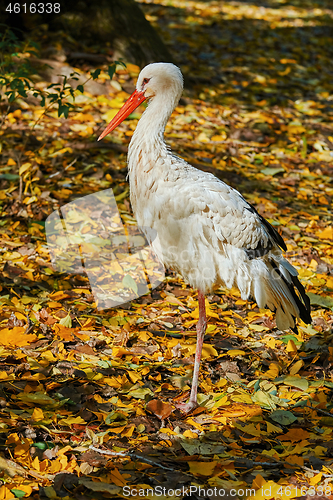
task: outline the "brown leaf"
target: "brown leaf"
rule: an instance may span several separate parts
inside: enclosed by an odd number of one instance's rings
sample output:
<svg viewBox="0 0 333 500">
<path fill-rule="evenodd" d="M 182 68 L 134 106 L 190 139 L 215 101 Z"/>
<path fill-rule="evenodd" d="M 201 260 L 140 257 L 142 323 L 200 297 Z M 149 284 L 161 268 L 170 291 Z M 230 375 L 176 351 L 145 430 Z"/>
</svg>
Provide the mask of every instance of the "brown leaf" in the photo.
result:
<svg viewBox="0 0 333 500">
<path fill-rule="evenodd" d="M 90 346 L 86 344 L 82 345 L 79 344 L 74 347 L 75 351 L 81 353 L 89 355 L 94 355 L 96 354 L 94 350 Z"/>
<path fill-rule="evenodd" d="M 161 420 L 163 420 L 168 417 L 169 417 L 173 410 L 172 406 L 168 403 L 166 403 L 158 399 L 153 399 L 147 403 L 146 408 Z"/>
</svg>

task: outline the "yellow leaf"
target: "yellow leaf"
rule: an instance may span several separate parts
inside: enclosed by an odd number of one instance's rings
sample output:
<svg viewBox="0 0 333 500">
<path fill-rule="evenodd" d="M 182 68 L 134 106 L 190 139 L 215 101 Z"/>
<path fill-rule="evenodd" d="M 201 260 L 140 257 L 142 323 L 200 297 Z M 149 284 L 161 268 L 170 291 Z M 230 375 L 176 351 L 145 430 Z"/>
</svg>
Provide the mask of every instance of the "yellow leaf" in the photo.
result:
<svg viewBox="0 0 333 500">
<path fill-rule="evenodd" d="M 277 363 L 273 362 L 269 364 L 269 369 L 265 374 L 265 376 L 271 378 L 271 379 L 275 379 L 279 374 L 279 366 Z"/>
<path fill-rule="evenodd" d="M 31 417 L 32 420 L 36 422 L 44 419 L 45 418 L 43 412 L 41 408 L 35 407 Z"/>
<path fill-rule="evenodd" d="M 282 64 L 295 64 L 298 62 L 294 59 L 284 59 L 286 58 L 280 60 L 281 65 Z"/>
<path fill-rule="evenodd" d="M 259 332 L 267 330 L 269 330 L 269 328 L 262 325 L 254 324 L 248 324 L 248 327 L 252 330 Z"/>
<path fill-rule="evenodd" d="M 321 231 L 320 231 L 316 234 L 318 238 L 323 239 L 333 239 L 333 226 L 328 226 L 328 227 Z"/>
<path fill-rule="evenodd" d="M 224 132 L 222 132 L 218 135 L 213 135 L 211 139 L 212 141 L 217 142 L 221 142 L 226 140 L 227 138 L 227 134 Z"/>
<path fill-rule="evenodd" d="M 223 397 L 214 403 L 214 408 L 219 408 L 220 406 L 224 406 L 228 401 L 228 397 L 226 396 Z"/>
<path fill-rule="evenodd" d="M 113 427 L 112 428 L 112 432 L 117 434 L 121 434 L 126 427 L 126 425 L 123 426 Z"/>
<path fill-rule="evenodd" d="M 15 327 L 11 329 L 7 328 L 0 330 L 0 344 L 5 345 L 12 347 L 20 347 L 25 346 L 37 340 L 37 336 L 34 334 L 25 334 L 26 327 Z"/>
<path fill-rule="evenodd" d="M 146 342 L 148 341 L 150 337 L 148 333 L 144 331 L 142 331 L 138 336 L 138 337 L 141 341 Z"/>
<path fill-rule="evenodd" d="M 127 69 L 129 73 L 139 74 L 140 73 L 140 69 L 139 66 L 135 65 L 131 63 L 127 63 L 126 65 L 126 69 Z"/>
<path fill-rule="evenodd" d="M 30 197 L 26 197 L 23 201 L 24 204 L 28 205 L 38 200 L 36 196 L 32 196 Z"/>
<path fill-rule="evenodd" d="M 300 428 L 294 428 L 287 430 L 289 431 L 279 436 L 276 438 L 282 441 L 289 441 L 293 443 L 302 441 L 305 439 L 309 438 L 310 434 L 309 432 Z"/>
<path fill-rule="evenodd" d="M 19 175 L 21 175 L 25 172 L 30 168 L 32 164 L 29 162 L 22 164 L 19 170 Z"/>
<path fill-rule="evenodd" d="M 289 352 L 293 354 L 296 354 L 297 352 L 297 348 L 293 340 L 289 340 L 287 344 L 286 350 L 288 351 L 286 352 Z"/>
<path fill-rule="evenodd" d="M 124 437 L 130 437 L 132 436 L 135 429 L 135 425 L 127 425 L 124 430 L 121 432 L 121 436 Z"/>
<path fill-rule="evenodd" d="M 198 434 L 197 434 L 192 431 L 188 429 L 184 431 L 183 436 L 191 439 L 196 439 L 198 438 Z"/>
<path fill-rule="evenodd" d="M 133 371 L 130 371 L 127 373 L 130 379 L 133 383 L 135 383 L 142 378 L 137 372 Z"/>
<path fill-rule="evenodd" d="M 79 424 L 83 425 L 87 423 L 85 421 L 82 417 L 78 416 L 79 417 L 70 417 L 60 420 L 59 423 L 61 425 L 70 426 L 74 424 Z"/>
<path fill-rule="evenodd" d="M 2 485 L 0 488 L 0 500 L 11 500 L 15 499 L 15 497 L 14 495 L 7 486 Z"/>
<path fill-rule="evenodd" d="M 207 358 L 212 356 L 214 357 L 218 355 L 217 351 L 216 350 L 212 345 L 208 344 L 203 344 L 202 354 L 202 358 Z M 191 344 L 193 345 L 187 346 L 187 355 L 190 356 L 195 354 L 196 350 L 196 344 Z"/>
<path fill-rule="evenodd" d="M 301 466 L 305 465 L 304 464 L 304 460 L 303 457 L 296 455 L 291 455 L 287 457 L 286 460 L 288 463 L 295 464 Z"/>
<path fill-rule="evenodd" d="M 16 162 L 11 158 L 9 158 L 7 164 L 8 166 L 12 166 L 16 165 Z"/>
<path fill-rule="evenodd" d="M 52 301 L 48 303 L 48 307 L 51 308 L 58 308 L 62 307 L 62 304 L 59 302 Z"/>
<path fill-rule="evenodd" d="M 3 372 L 0 372 L 0 380 L 4 380 L 8 381 L 16 379 L 15 378 L 15 374 L 13 373 L 9 374 L 5 371 L 1 371 Z"/>
<path fill-rule="evenodd" d="M 26 320 L 27 319 L 25 315 L 17 311 L 15 313 L 16 318 L 23 320 Z"/>
<path fill-rule="evenodd" d="M 303 367 L 304 363 L 302 360 L 298 360 L 291 368 L 289 372 L 291 374 L 289 375 L 294 375 L 298 373 L 299 370 Z"/>
<path fill-rule="evenodd" d="M 291 70 L 292 69 L 288 66 L 284 71 L 280 71 L 278 72 L 280 76 L 285 76 L 289 74 Z"/>
<path fill-rule="evenodd" d="M 279 427 L 267 421 L 266 423 L 267 427 L 267 433 L 280 432 L 282 431 L 281 427 Z"/>
<path fill-rule="evenodd" d="M 46 360 L 50 362 L 52 362 L 56 361 L 56 359 L 53 354 L 49 349 L 41 354 L 41 358 Z"/>
<path fill-rule="evenodd" d="M 63 325 L 59 323 L 56 323 L 54 326 L 54 330 L 56 335 L 62 339 L 66 341 L 70 341 L 74 339 L 73 334 L 74 333 L 75 333 L 77 329 L 75 328 L 70 328 Z"/>
<path fill-rule="evenodd" d="M 209 138 L 207 136 L 204 132 L 201 132 L 197 138 L 198 141 L 201 142 L 209 142 Z"/>
<path fill-rule="evenodd" d="M 171 429 L 169 428 L 161 427 L 163 428 L 160 428 L 159 432 L 165 434 L 169 435 L 173 435 L 177 436 L 177 433 Z"/>
<path fill-rule="evenodd" d="M 245 351 L 237 349 L 227 350 L 227 355 L 232 356 L 230 357 L 240 356 L 244 356 L 246 354 Z"/>
<path fill-rule="evenodd" d="M 290 135 L 294 135 L 300 134 L 306 132 L 306 129 L 301 125 L 293 125 L 291 124 L 287 126 L 287 130 Z"/>
<path fill-rule="evenodd" d="M 214 357 L 218 356 L 218 352 L 216 350 L 212 345 L 208 344 L 204 344 L 203 346 L 202 353 L 202 358 L 207 358 L 212 356 Z"/>
<path fill-rule="evenodd" d="M 110 122 L 114 117 L 117 113 L 119 109 L 119 107 L 116 109 L 110 109 L 109 111 L 102 115 L 102 119 L 106 121 L 106 122 Z"/>
<path fill-rule="evenodd" d="M 217 464 L 217 462 L 216 461 L 208 462 L 193 462 L 189 461 L 188 463 L 189 467 L 189 472 L 195 474 L 197 474 L 205 476 L 210 476 L 212 475 Z"/>
<path fill-rule="evenodd" d="M 91 114 L 87 113 L 77 113 L 74 117 L 73 119 L 78 121 L 85 122 L 95 122 L 95 119 Z"/>
<path fill-rule="evenodd" d="M 265 339 L 264 339 L 266 342 L 266 346 L 272 349 L 275 349 L 276 344 L 276 340 L 275 338 L 270 336 L 267 340 Z"/>
<path fill-rule="evenodd" d="M 322 476 L 322 472 L 320 472 L 314 476 L 313 477 L 309 479 L 309 484 L 312 486 L 316 485 L 320 480 L 321 482 Z"/>
<path fill-rule="evenodd" d="M 53 153 L 49 154 L 49 157 L 54 157 L 67 153 L 65 152 L 72 153 L 72 149 L 70 147 L 67 147 L 63 148 Z"/>
<path fill-rule="evenodd" d="M 266 480 L 259 474 L 258 473 L 252 483 L 252 488 L 257 489 L 259 489 L 266 484 Z"/>
<path fill-rule="evenodd" d="M 127 483 L 127 481 L 125 481 L 124 477 L 128 477 L 128 474 L 122 475 L 117 468 L 116 468 L 111 471 L 109 476 L 113 484 L 117 485 L 118 486 L 125 486 Z"/>
<path fill-rule="evenodd" d="M 31 494 L 33 490 L 32 491 L 32 487 L 26 484 L 20 484 L 14 488 L 16 489 L 25 492 L 26 494 L 24 498 L 30 497 Z"/>
<path fill-rule="evenodd" d="M 93 131 L 92 127 L 86 124 L 82 123 L 83 124 L 74 124 L 70 126 L 70 129 L 75 132 L 80 132 L 78 133 L 82 136 L 90 135 L 94 132 Z"/>
<path fill-rule="evenodd" d="M 244 394 L 240 394 L 233 396 L 232 394 L 231 397 L 232 401 L 248 404 L 252 404 L 252 400 L 249 394 L 243 393 Z"/>
<path fill-rule="evenodd" d="M 327 448 L 317 445 L 314 449 L 315 456 L 324 456 L 327 452 Z"/>
<path fill-rule="evenodd" d="M 69 294 L 62 291 L 56 291 L 58 292 L 53 292 L 49 297 L 56 301 L 71 297 L 69 295 Z M 72 291 L 76 291 L 78 290 L 74 290 Z M 55 303 L 59 304 L 58 302 Z M 82 292 L 82 290 L 79 291 Z"/>
</svg>

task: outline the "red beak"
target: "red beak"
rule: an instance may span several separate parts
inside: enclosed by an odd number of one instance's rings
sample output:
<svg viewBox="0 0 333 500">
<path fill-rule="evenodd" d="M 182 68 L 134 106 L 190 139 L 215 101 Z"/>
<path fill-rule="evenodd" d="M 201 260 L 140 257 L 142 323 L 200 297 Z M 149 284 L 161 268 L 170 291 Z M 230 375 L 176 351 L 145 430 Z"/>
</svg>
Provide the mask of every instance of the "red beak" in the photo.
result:
<svg viewBox="0 0 333 500">
<path fill-rule="evenodd" d="M 146 98 L 143 92 L 135 90 L 119 111 L 111 121 L 106 128 L 102 133 L 97 140 L 99 141 L 102 139 L 112 131 L 126 118 L 143 102 Z"/>
</svg>

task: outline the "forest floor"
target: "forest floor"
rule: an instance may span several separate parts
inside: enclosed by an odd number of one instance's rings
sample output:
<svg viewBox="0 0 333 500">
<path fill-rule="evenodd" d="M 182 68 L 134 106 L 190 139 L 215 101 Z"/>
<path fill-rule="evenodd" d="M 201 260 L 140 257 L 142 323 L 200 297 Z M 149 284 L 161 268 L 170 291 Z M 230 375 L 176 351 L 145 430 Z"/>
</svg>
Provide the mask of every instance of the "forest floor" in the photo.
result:
<svg viewBox="0 0 333 500">
<path fill-rule="evenodd" d="M 140 3 L 148 19 L 159 31 L 185 76 L 186 90 L 166 128 L 166 139 L 172 150 L 198 168 L 213 173 L 239 190 L 282 235 L 287 245 L 286 256 L 295 267 L 312 303 L 313 325 L 300 324 L 298 334 L 278 331 L 273 313 L 241 298 L 237 289 L 216 289 L 208 298 L 208 327 L 204 346 L 198 399 L 200 407 L 185 417 L 173 404 L 188 397 L 196 343 L 197 294 L 176 274 L 168 270 L 165 280 L 152 292 L 108 310 L 97 293 L 110 281 L 93 269 L 88 277 L 80 266 L 82 234 L 90 233 L 89 251 L 98 252 L 107 239 L 96 222 L 104 211 L 103 196 L 113 191 L 126 232 L 134 228 L 126 176 L 126 149 L 143 107 L 139 109 L 100 144 L 95 139 L 133 90 L 139 70 L 133 63 L 119 69 L 111 82 L 104 68 L 97 81 L 89 81 L 83 94 L 77 91 L 74 109 L 66 120 L 51 108 L 45 113 L 37 98 L 19 99 L 2 108 L 0 196 L 1 210 L 0 461 L 0 499 L 23 498 L 59 499 L 148 498 L 181 499 L 254 498 L 258 500 L 301 498 L 333 498 L 333 355 L 332 338 L 333 308 L 332 183 L 333 161 L 333 12 L 330 1 L 263 0 L 215 1 L 163 0 Z M 70 58 L 72 53 L 92 50 L 60 33 L 51 35 L 41 28 L 38 38 L 44 48 L 40 57 L 54 68 L 40 73 L 35 85 L 43 89 L 59 75 L 77 71 L 83 79 L 96 67 L 82 58 Z M 58 210 L 70 202 L 78 237 L 67 247 L 65 230 L 56 226 Z M 125 291 L 138 291 L 120 266 L 110 273 L 119 278 Z M 80 254 L 79 273 L 69 273 L 75 256 Z M 102 198 L 87 198 L 83 210 L 77 201 L 103 191 Z"/>
</svg>

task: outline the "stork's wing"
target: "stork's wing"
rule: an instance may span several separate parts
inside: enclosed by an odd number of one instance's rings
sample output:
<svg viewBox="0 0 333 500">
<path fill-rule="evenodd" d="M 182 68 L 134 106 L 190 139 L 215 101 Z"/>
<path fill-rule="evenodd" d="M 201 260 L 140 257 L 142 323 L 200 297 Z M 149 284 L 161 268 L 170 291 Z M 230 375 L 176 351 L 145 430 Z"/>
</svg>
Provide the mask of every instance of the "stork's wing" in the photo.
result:
<svg viewBox="0 0 333 500">
<path fill-rule="evenodd" d="M 274 247 L 279 247 L 286 251 L 286 246 L 282 238 L 270 223 L 261 216 L 252 205 L 247 202 L 237 191 L 210 174 L 204 173 L 192 168 L 186 172 L 191 174 L 183 185 L 182 191 L 187 205 L 184 211 L 197 215 L 200 227 L 201 223 L 206 239 L 209 233 L 214 233 L 220 242 L 244 249 L 250 259 L 261 257 Z"/>
</svg>

